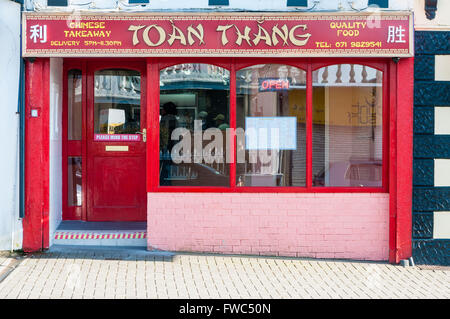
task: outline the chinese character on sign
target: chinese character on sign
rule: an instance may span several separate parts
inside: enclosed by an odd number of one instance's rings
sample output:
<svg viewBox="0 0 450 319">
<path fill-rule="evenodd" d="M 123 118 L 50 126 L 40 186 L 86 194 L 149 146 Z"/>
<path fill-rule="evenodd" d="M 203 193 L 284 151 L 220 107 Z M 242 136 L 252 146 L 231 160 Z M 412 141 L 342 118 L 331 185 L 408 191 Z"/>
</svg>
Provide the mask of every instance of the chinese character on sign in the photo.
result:
<svg viewBox="0 0 450 319">
<path fill-rule="evenodd" d="M 405 32 L 406 30 L 401 26 L 389 26 L 388 33 L 388 38 L 387 42 L 390 43 L 406 43 L 405 36 Z"/>
<path fill-rule="evenodd" d="M 42 25 L 44 26 L 38 25 L 32 25 L 34 26 L 30 26 L 30 30 L 31 36 L 30 34 L 30 39 L 32 39 L 35 44 L 39 38 L 41 44 L 42 43 L 46 43 L 47 41 L 47 25 Z"/>
</svg>

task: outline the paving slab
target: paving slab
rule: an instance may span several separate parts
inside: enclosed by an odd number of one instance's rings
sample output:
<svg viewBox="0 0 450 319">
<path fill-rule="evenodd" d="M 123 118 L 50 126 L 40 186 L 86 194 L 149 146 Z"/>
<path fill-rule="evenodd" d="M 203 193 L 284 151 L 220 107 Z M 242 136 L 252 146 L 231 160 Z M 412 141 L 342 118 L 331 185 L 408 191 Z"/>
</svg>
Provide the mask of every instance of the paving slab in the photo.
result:
<svg viewBox="0 0 450 319">
<path fill-rule="evenodd" d="M 301 258 L 294 258 L 201 254 L 162 252 L 134 248 L 100 247 L 57 247 L 44 253 L 29 255 L 18 264 L 0 284 L 0 298 L 115 298 L 119 299 L 152 298 L 192 298 L 196 299 L 211 298 L 256 298 L 260 299 L 283 298 L 410 298 L 414 299 L 433 298 L 450 299 L 450 267 L 401 267 L 378 262 L 364 262 L 341 260 L 320 260 Z M 0 265 L 10 262 L 12 258 L 0 254 Z"/>
</svg>

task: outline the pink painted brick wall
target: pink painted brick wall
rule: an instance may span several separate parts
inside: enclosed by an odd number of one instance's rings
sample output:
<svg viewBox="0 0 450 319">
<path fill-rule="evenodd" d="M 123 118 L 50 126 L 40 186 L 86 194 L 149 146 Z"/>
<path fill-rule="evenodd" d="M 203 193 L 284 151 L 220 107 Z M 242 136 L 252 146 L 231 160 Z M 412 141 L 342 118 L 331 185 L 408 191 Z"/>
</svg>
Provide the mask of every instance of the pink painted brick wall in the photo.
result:
<svg viewBox="0 0 450 319">
<path fill-rule="evenodd" d="M 367 260 L 388 260 L 389 235 L 388 231 L 389 203 L 389 194 L 337 193 L 328 194 L 280 193 L 148 193 L 148 249 L 154 248 L 173 251 L 186 251 L 285 256 L 324 258 L 337 258 Z"/>
</svg>

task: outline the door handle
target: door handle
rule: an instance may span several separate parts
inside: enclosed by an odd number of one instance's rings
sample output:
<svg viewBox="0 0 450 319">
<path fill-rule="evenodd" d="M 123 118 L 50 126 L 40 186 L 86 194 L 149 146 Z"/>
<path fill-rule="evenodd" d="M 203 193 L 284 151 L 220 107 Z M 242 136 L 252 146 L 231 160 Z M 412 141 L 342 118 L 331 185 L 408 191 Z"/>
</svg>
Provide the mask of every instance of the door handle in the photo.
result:
<svg viewBox="0 0 450 319">
<path fill-rule="evenodd" d="M 143 138 L 143 142 L 146 142 L 147 136 L 147 130 L 144 128 L 141 133 L 140 131 L 136 132 L 136 134 L 141 134 Z"/>
</svg>

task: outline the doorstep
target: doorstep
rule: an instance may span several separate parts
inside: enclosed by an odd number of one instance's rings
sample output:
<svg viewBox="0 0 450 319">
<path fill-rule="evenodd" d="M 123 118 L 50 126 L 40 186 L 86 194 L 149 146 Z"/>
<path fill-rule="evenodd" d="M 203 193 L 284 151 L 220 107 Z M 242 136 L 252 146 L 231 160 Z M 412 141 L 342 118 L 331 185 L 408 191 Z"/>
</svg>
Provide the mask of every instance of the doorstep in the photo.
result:
<svg viewBox="0 0 450 319">
<path fill-rule="evenodd" d="M 53 239 L 53 245 L 88 246 L 106 246 L 141 247 L 147 247 L 147 235 L 146 222 L 95 222 L 73 221 L 62 221 L 55 233 Z"/>
</svg>

